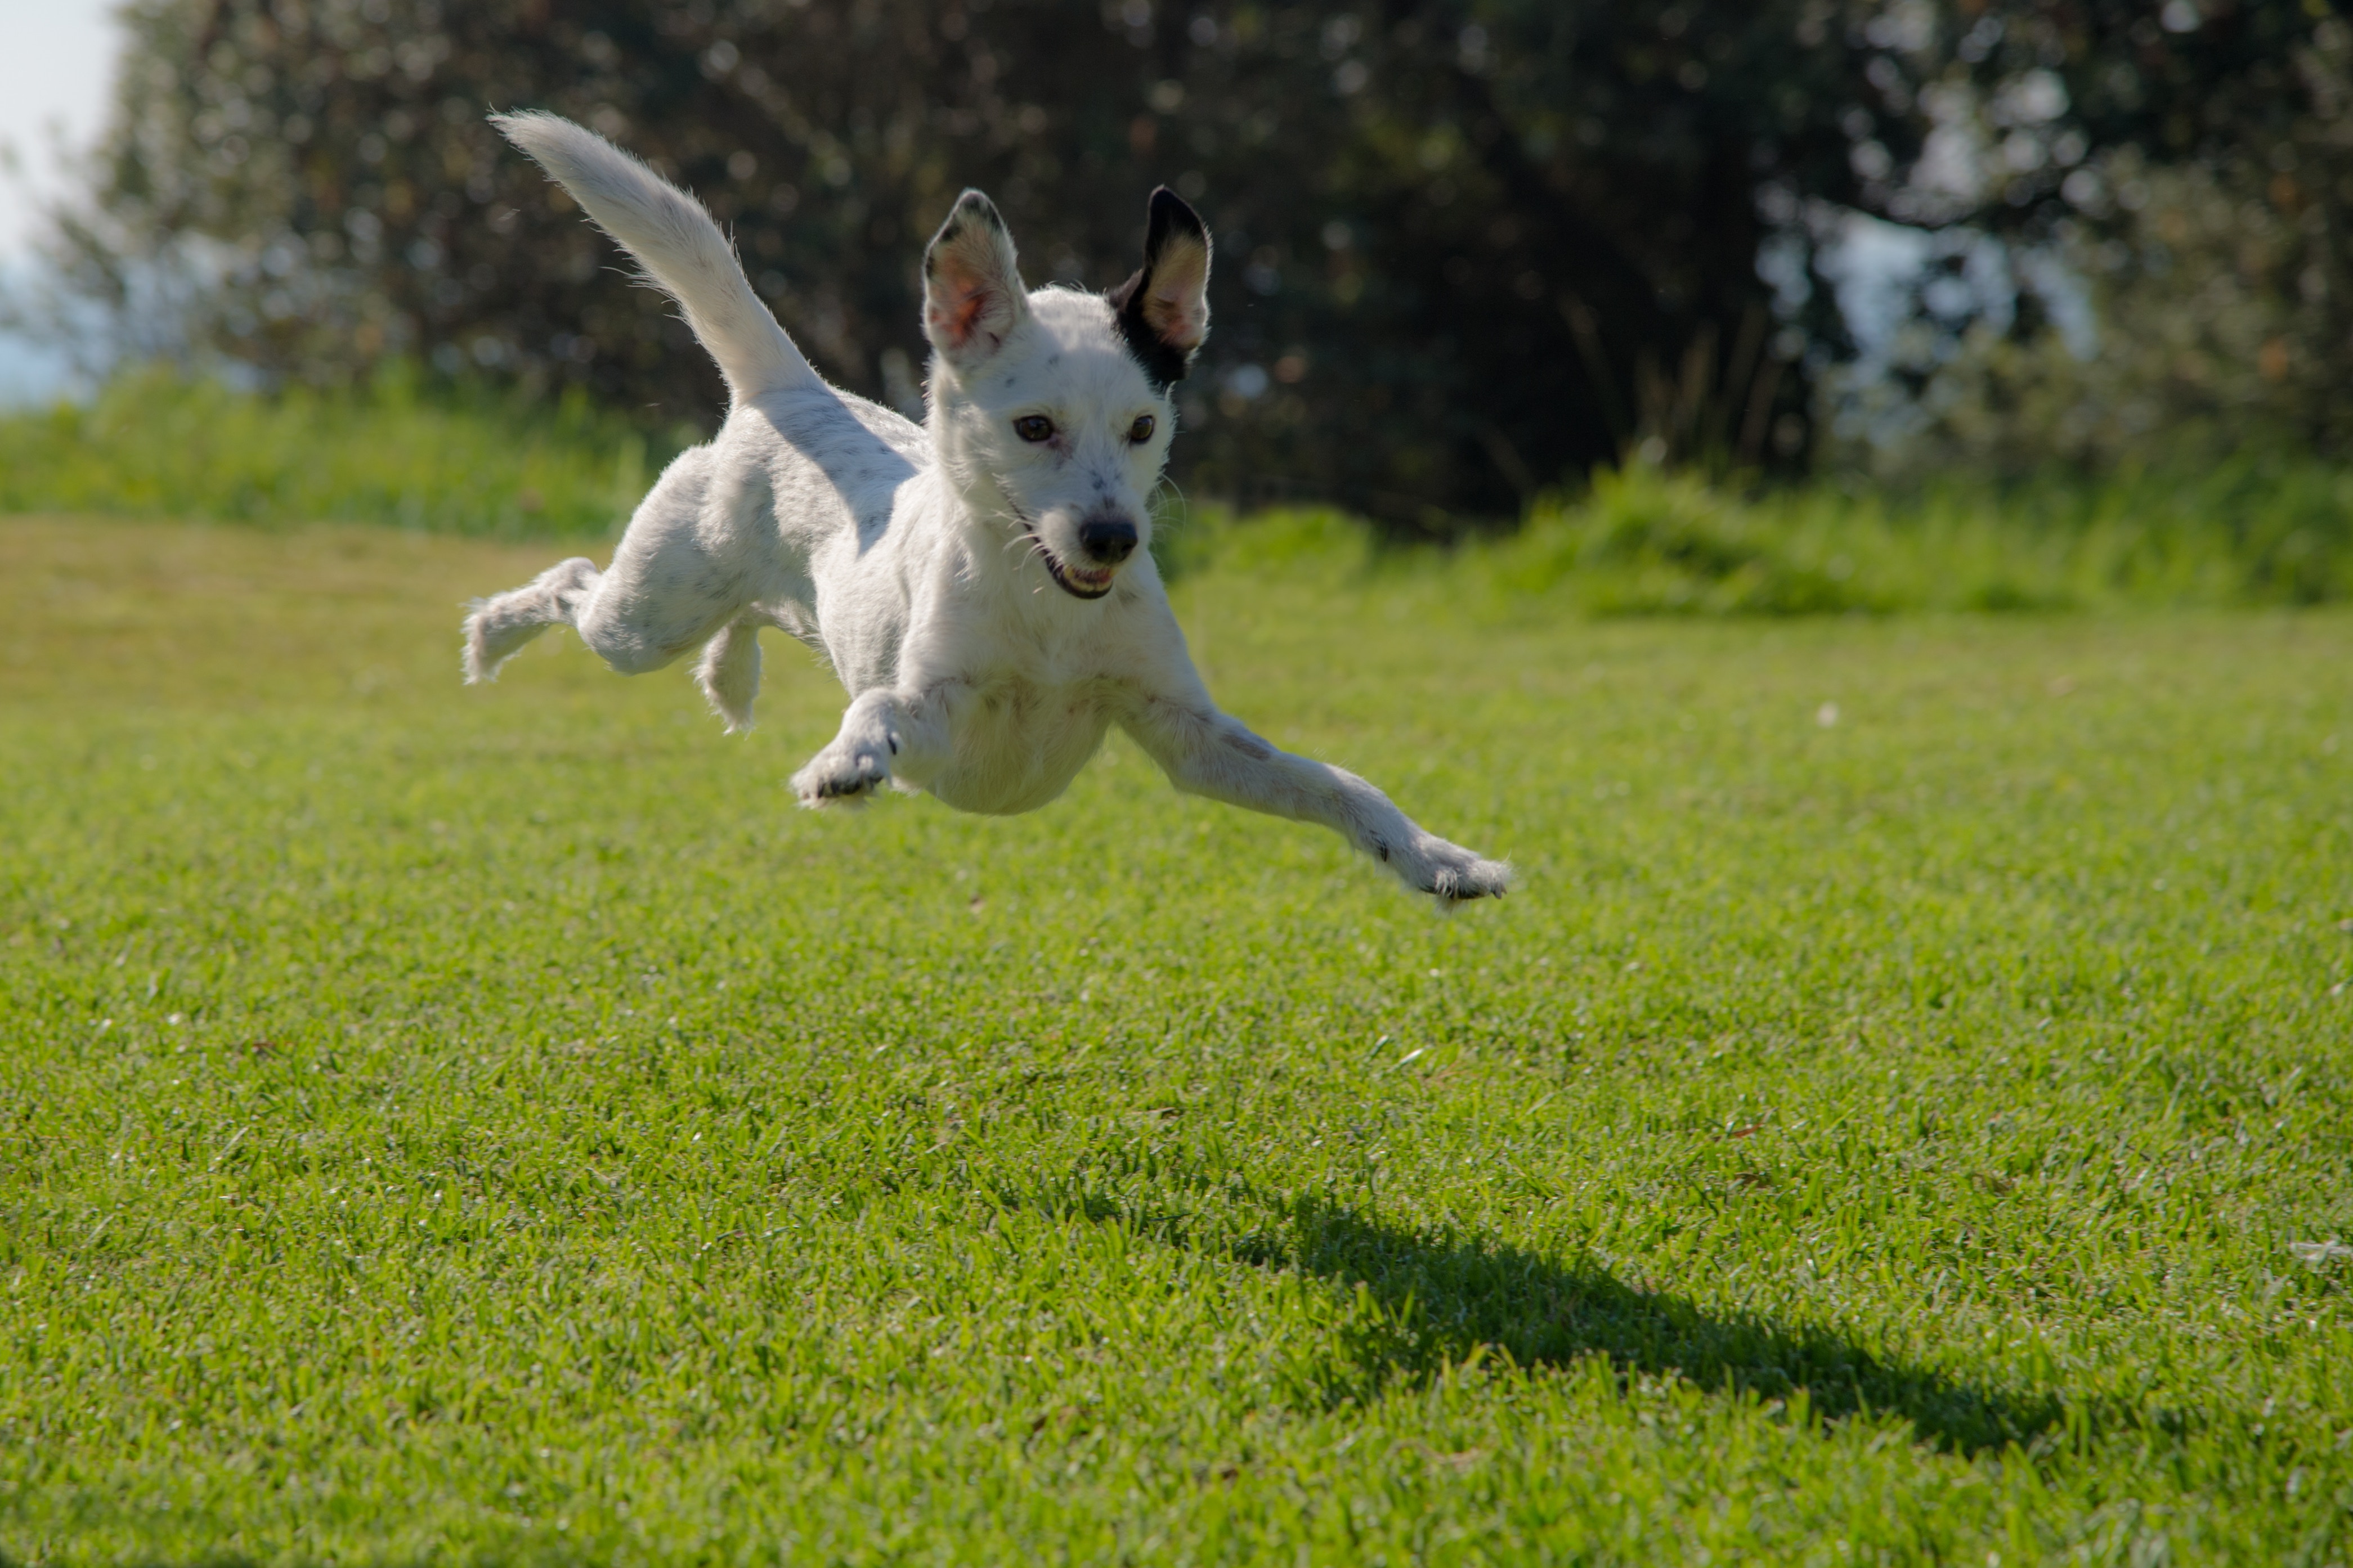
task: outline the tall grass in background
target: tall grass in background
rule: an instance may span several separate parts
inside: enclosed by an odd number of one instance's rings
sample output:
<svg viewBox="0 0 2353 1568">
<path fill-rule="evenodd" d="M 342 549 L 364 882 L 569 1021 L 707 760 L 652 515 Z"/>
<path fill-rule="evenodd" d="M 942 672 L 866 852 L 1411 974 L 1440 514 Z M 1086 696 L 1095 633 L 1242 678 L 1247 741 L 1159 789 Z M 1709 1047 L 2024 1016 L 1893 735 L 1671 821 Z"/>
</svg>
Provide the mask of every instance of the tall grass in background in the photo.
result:
<svg viewBox="0 0 2353 1568">
<path fill-rule="evenodd" d="M 2353 474 L 2306 460 L 2247 458 L 2198 469 L 2151 469 L 2095 479 L 2063 473 L 1999 487 L 1953 478 L 1911 492 L 1852 491 L 1831 482 L 1746 495 L 1638 465 L 1599 478 L 1583 499 L 1538 508 L 1523 531 L 1476 553 L 1499 587 L 1517 596 L 1568 597 L 1592 614 L 1801 614 L 1909 610 L 2067 610 L 2117 605 L 2309 604 L 2353 598 Z"/>
<path fill-rule="evenodd" d="M 120 376 L 92 403 L 0 417 L 0 510 L 200 518 L 274 525 L 337 520 L 473 536 L 605 536 L 614 531 L 684 437 L 652 438 L 622 418 L 594 409 L 576 392 L 553 403 L 522 404 L 482 391 L 427 394 L 413 369 L 397 365 L 360 390 L 327 393 L 297 388 L 268 397 L 156 369 Z"/>
<path fill-rule="evenodd" d="M 1177 576 L 1208 562 L 1282 572 L 1442 578 L 1448 593 L 1482 596 L 1496 612 L 1597 616 L 1789 616 L 1915 611 L 2063 611 L 2139 605 L 2296 605 L 2353 600 L 2353 474 L 2308 461 L 2245 461 L 2193 472 L 2148 472 L 2096 479 L 2055 474 L 2031 484 L 2000 487 L 1955 480 L 1904 493 L 1849 489 L 1833 481 L 1757 491 L 1639 464 L 1597 474 L 1585 493 L 1539 502 L 1516 530 L 1440 549 L 1388 550 L 1366 523 L 1326 509 L 1296 509 L 1242 517 L 1197 505 L 1170 519 L 1162 563 Z"/>
<path fill-rule="evenodd" d="M 2353 599 L 2353 473 L 2290 456 L 2246 456 L 2219 464 L 2152 468 L 2098 479 L 2056 472 L 2032 483 L 1997 485 L 1957 478 L 1902 491 L 1852 488 L 1832 480 L 1778 489 L 1720 484 L 1638 463 L 1599 475 L 1584 492 L 1539 502 L 1517 529 L 1443 551 L 1388 549 L 1366 522 L 1328 510 L 1301 508 L 1240 518 L 1212 504 L 1174 509 L 1155 548 L 1172 578 L 1212 561 L 1300 573 L 1409 574 L 1513 613 L 1700 616 L 2086 609 L 2128 605 L 2309 604 Z M 427 395 L 413 374 L 399 369 L 357 392 L 261 396 L 150 371 L 118 379 L 92 405 L 0 417 L 0 510 L 203 518 L 270 524 L 342 520 L 475 536 L 609 538 L 691 430 L 659 439 L 576 397 L 531 405 L 481 392 Z"/>
</svg>

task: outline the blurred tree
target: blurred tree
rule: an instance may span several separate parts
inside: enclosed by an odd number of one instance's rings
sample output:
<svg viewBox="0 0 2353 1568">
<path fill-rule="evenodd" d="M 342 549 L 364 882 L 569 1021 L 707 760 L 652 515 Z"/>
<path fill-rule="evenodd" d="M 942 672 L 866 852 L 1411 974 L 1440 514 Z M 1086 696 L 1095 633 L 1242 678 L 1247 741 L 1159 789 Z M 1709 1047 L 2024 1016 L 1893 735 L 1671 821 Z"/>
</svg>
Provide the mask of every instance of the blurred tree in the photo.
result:
<svg viewBox="0 0 2353 1568">
<path fill-rule="evenodd" d="M 844 383 L 912 408 L 919 399 L 914 258 L 962 184 L 991 188 L 1023 239 L 1033 277 L 1103 286 L 1130 268 L 1145 189 L 1165 178 L 1198 200 L 1220 238 L 1217 332 L 1187 402 L 1182 479 L 1241 499 L 1328 496 L 1416 531 L 1517 510 L 1533 492 L 1632 443 L 1752 461 L 1804 451 L 1810 376 L 1846 345 L 1812 263 L 1826 214 L 1855 205 L 1928 226 L 1972 226 L 2074 262 L 2106 305 L 2110 346 L 2094 371 L 2066 374 L 2029 305 L 1945 373 L 1951 341 L 1915 367 L 1953 453 L 2008 448 L 2097 459 L 2182 420 L 2228 433 L 2256 415 L 2327 448 L 2345 445 L 2353 308 L 2343 236 L 2353 190 L 2346 25 L 2313 0 L 1979 0 L 1976 5 L 1431 0 L 1349 10 L 1239 5 L 1180 14 L 1133 0 L 1085 10 L 1033 0 L 594 0 L 555 8 L 544 0 L 136 0 L 116 120 L 90 204 L 61 235 L 78 279 L 134 323 L 163 290 L 198 343 L 275 376 L 333 382 L 393 354 L 539 384 L 573 380 L 665 418 L 708 416 L 717 381 L 655 299 L 628 287 L 608 249 L 480 119 L 488 105 L 544 105 L 594 124 L 695 187 L 735 231 L 748 267 L 796 335 Z"/>
<path fill-rule="evenodd" d="M 1884 456 L 1913 469 L 1964 463 L 2018 472 L 2055 461 L 2097 466 L 2257 440 L 2342 455 L 2353 448 L 2353 26 L 2322 0 L 2010 0 L 1947 7 L 1900 0 L 1863 27 L 1883 110 L 1917 114 L 1925 126 L 1916 159 L 1873 158 L 1864 203 L 1912 222 L 1972 226 L 2007 239 L 2025 283 L 2016 315 L 1989 322 L 1965 310 L 1945 312 L 1947 334 L 1923 336 L 1908 365 L 1914 428 Z M 2069 346 L 2046 328 L 2071 290 L 2096 307 L 2095 341 Z M 1924 280 L 1920 317 L 1936 321 L 1935 277 Z M 1968 251 L 1954 246 L 1947 265 L 1957 272 Z"/>
<path fill-rule="evenodd" d="M 1211 350 L 1186 392 L 1182 479 L 1229 496 L 1328 496 L 1416 531 L 1517 511 L 1529 494 L 1646 437 L 1674 449 L 1795 460 L 1807 446 L 1806 345 L 1839 342 L 1826 291 L 1758 279 L 1758 241 L 1809 198 L 1860 200 L 1859 142 L 1913 156 L 1920 118 L 1873 108 L 1869 40 L 1824 0 L 1426 1 L 1353 9 L 1228 4 L 1179 12 L 1140 0 L 1083 7 L 1030 0 L 132 0 L 117 113 L 88 210 L 65 227 L 65 250 L 85 292 L 129 305 L 163 277 L 199 281 L 180 301 L 192 342 L 277 377 L 342 381 L 391 354 L 540 384 L 572 381 L 662 417 L 709 417 L 719 384 L 657 300 L 626 286 L 608 247 L 481 120 L 487 107 L 543 106 L 596 126 L 697 190 L 733 230 L 755 283 L 830 374 L 907 407 L 920 400 L 915 258 L 962 184 L 989 188 L 1012 220 L 1032 277 L 1106 286 L 1131 268 L 1149 185 L 1166 180 L 1199 202 L 1219 241 Z"/>
</svg>

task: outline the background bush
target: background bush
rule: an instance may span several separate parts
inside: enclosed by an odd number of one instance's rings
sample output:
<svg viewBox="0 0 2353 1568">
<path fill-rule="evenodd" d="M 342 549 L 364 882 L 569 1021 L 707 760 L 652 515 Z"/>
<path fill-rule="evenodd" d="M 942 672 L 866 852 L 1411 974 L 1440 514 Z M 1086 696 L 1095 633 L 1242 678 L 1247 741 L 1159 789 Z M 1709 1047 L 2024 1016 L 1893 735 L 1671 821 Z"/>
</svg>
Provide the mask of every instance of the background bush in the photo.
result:
<svg viewBox="0 0 2353 1568">
<path fill-rule="evenodd" d="M 2311 461 L 2244 459 L 2214 467 L 2179 467 L 2091 479 L 2061 474 L 2017 486 L 1957 483 L 1894 495 L 1823 484 L 1746 497 L 1639 465 L 1598 477 L 1588 498 L 1537 508 L 1523 533 L 1475 554 L 1509 595 L 1556 602 L 1563 596 L 1592 614 L 1803 614 L 1910 610 L 2060 610 L 2133 605 L 2306 604 L 2353 597 L 2353 476 Z"/>
<path fill-rule="evenodd" d="M 1155 552 L 1172 581 L 1210 563 L 1336 582 L 1366 573 L 1419 574 L 1436 593 L 1483 596 L 1512 615 L 1788 615 L 1938 609 L 2069 609 L 2126 605 L 2308 604 L 2353 598 L 2353 474 L 2307 458 L 2244 457 L 2095 477 L 2053 471 L 2019 484 L 1959 481 L 1895 490 L 1825 482 L 1747 489 L 1634 460 L 1571 494 L 1541 497 L 1518 531 L 1450 546 L 1402 545 L 1378 523 L 1334 508 L 1291 507 L 1250 513 L 1164 491 Z M 262 395 L 153 371 L 117 380 L 92 404 L 0 418 L 0 511 L 95 512 L 289 525 L 328 519 L 470 536 L 614 538 L 656 472 L 695 432 L 649 433 L 570 390 L 553 409 L 474 385 L 428 397 L 413 368 L 393 362 L 362 388 Z"/>
<path fill-rule="evenodd" d="M 392 361 L 362 388 L 319 392 L 296 385 L 267 397 L 155 369 L 114 380 L 94 402 L 0 419 L 0 511 L 81 511 L 289 525 L 331 519 L 478 536 L 563 535 L 601 538 L 616 532 L 680 442 L 593 409 L 576 388 L 547 409 L 471 388 L 424 397 L 414 368 Z"/>
</svg>

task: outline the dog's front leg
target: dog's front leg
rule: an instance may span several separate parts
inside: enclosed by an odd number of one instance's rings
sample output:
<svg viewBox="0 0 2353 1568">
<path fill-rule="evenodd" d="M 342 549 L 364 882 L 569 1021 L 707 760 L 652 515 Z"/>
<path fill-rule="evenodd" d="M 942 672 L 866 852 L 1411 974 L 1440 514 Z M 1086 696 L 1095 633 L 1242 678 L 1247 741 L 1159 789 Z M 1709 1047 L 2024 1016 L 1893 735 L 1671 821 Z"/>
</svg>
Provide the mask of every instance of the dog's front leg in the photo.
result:
<svg viewBox="0 0 2353 1568">
<path fill-rule="evenodd" d="M 937 759 L 944 758 L 949 750 L 952 688 L 939 687 L 919 691 L 878 688 L 863 692 L 849 704 L 835 739 L 793 776 L 792 785 L 802 805 L 812 807 L 863 800 L 901 770 L 918 779 L 928 778 Z"/>
<path fill-rule="evenodd" d="M 1177 788 L 1232 805 L 1330 827 L 1388 867 L 1410 889 L 1434 896 L 1443 909 L 1461 900 L 1504 894 L 1511 880 L 1510 868 L 1429 833 L 1403 814 L 1379 789 L 1350 772 L 1282 752 L 1211 705 L 1150 696 L 1124 719 L 1124 728 L 1154 757 Z"/>
</svg>

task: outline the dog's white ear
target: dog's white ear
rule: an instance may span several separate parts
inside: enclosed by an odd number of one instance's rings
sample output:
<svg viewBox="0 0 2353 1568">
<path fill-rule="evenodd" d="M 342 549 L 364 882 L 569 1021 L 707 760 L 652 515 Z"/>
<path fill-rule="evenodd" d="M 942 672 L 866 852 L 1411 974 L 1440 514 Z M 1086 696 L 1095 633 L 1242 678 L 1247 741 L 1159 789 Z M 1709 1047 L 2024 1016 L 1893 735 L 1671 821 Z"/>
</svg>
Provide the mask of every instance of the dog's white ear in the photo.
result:
<svg viewBox="0 0 2353 1568">
<path fill-rule="evenodd" d="M 1208 331 L 1209 315 L 1206 291 L 1211 265 L 1211 240 L 1205 225 L 1191 206 L 1165 185 L 1152 192 L 1143 268 L 1107 297 L 1114 309 L 1123 336 L 1155 384 L 1163 387 L 1183 377 Z"/>
<path fill-rule="evenodd" d="M 1027 302 L 1013 242 L 1000 214 L 987 196 L 976 190 L 965 190 L 931 243 L 924 258 L 925 332 L 935 350 L 957 369 L 968 369 L 990 358 L 1027 315 Z"/>
</svg>

